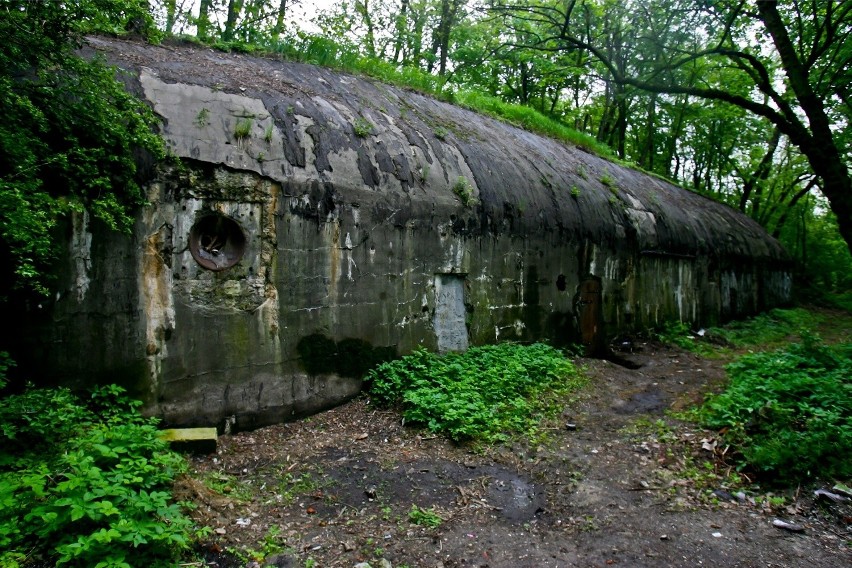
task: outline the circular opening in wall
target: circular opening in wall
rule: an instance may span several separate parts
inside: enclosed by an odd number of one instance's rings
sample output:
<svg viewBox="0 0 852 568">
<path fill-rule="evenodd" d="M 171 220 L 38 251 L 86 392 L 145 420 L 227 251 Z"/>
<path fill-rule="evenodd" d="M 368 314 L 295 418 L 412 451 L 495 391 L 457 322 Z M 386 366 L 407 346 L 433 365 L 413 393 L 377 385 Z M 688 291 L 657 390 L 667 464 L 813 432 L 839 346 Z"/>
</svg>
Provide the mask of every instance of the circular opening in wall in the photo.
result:
<svg viewBox="0 0 852 568">
<path fill-rule="evenodd" d="M 224 215 L 212 214 L 200 218 L 193 226 L 190 233 L 190 251 L 194 259 L 204 268 L 215 271 L 223 270 L 232 266 L 240 260 L 245 253 L 246 239 L 244 233 L 236 221 Z"/>
</svg>

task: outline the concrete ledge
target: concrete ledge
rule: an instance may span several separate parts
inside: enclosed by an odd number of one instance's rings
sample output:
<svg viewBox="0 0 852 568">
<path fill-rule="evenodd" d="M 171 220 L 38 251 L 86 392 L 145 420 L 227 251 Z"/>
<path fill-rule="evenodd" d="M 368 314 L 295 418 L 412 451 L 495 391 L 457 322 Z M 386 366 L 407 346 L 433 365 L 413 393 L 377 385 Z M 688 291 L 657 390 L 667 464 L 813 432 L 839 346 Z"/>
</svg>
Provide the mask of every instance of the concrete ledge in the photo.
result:
<svg viewBox="0 0 852 568">
<path fill-rule="evenodd" d="M 169 442 L 171 447 L 176 451 L 199 454 L 206 454 L 215 453 L 217 448 L 217 433 L 216 428 L 210 427 L 196 428 L 168 429 L 160 431 L 159 436 L 162 440 Z"/>
</svg>

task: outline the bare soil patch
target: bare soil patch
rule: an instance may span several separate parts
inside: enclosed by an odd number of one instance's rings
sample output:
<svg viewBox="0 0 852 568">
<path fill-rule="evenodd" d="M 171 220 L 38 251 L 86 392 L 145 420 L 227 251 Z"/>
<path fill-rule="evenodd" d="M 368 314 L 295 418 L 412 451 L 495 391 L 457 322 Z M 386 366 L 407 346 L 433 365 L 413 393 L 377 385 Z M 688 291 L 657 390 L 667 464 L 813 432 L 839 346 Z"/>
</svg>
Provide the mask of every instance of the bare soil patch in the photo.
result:
<svg viewBox="0 0 852 568">
<path fill-rule="evenodd" d="M 628 357 L 642 366 L 633 370 L 602 360 L 582 360 L 591 381 L 575 400 L 566 402 L 562 417 L 547 424 L 545 440 L 525 441 L 479 451 L 403 425 L 396 413 L 374 409 L 365 397 L 309 419 L 220 438 L 218 454 L 191 459 L 191 474 L 178 485 L 178 497 L 198 504 L 193 514 L 201 524 L 216 528 L 202 549 L 208 566 L 253 566 L 251 555 L 235 556 L 231 550 L 250 550 L 266 560 L 258 566 L 353 566 L 364 561 L 373 566 L 445 567 L 692 566 L 831 567 L 852 566 L 852 505 L 815 499 L 813 491 L 824 483 L 767 495 L 768 487 L 726 488 L 721 448 L 712 449 L 715 435 L 669 417 L 666 411 L 690 408 L 724 380 L 723 360 L 704 358 L 672 348 L 646 344 Z M 800 525 L 804 532 L 793 532 L 772 526 L 776 518 Z M 438 527 L 412 522 L 412 507 L 416 520 L 441 518 Z"/>
</svg>

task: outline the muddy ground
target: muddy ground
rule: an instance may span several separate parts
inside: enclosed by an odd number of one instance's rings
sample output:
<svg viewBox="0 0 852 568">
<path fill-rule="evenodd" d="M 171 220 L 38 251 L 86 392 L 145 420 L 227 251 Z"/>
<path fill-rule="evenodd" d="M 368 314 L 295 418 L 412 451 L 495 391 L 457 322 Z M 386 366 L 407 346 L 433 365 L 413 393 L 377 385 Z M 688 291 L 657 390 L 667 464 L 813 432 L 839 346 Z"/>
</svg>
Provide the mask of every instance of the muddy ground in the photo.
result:
<svg viewBox="0 0 852 568">
<path fill-rule="evenodd" d="M 469 567 L 669 566 L 852 567 L 852 506 L 815 499 L 813 491 L 834 482 L 814 480 L 813 485 L 774 493 L 766 483 L 735 486 L 720 446 L 714 447 L 714 435 L 672 418 L 669 411 L 689 408 L 724 381 L 723 359 L 707 359 L 671 347 L 638 343 L 629 357 L 642 367 L 632 370 L 603 360 L 580 360 L 591 380 L 574 400 L 566 401 L 562 415 L 545 423 L 545 438 L 480 451 L 403 425 L 396 413 L 374 409 L 365 397 L 309 419 L 220 438 L 218 454 L 191 459 L 191 476 L 180 483 L 179 496 L 196 502 L 196 520 L 213 528 L 201 551 L 207 566 L 283 566 L 353 567 L 366 561 L 371 566 L 450 568 Z M 776 518 L 801 526 L 803 533 L 772 526 Z"/>
</svg>

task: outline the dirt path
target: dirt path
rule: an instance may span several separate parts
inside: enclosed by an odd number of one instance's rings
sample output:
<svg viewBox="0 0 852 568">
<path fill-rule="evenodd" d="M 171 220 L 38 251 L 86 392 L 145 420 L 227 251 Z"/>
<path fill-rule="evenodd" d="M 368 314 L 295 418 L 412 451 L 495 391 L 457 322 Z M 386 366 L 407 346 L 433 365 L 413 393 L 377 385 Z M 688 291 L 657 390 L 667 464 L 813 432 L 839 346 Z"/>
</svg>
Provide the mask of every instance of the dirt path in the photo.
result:
<svg viewBox="0 0 852 568">
<path fill-rule="evenodd" d="M 777 495 L 771 508 L 766 492 L 752 486 L 739 499 L 726 489 L 720 466 L 709 460 L 712 433 L 697 431 L 665 416 L 666 410 L 688 408 L 724 376 L 721 361 L 704 359 L 682 351 L 647 346 L 630 357 L 642 367 L 634 371 L 605 361 L 583 361 L 591 380 L 579 399 L 566 406 L 562 416 L 548 424 L 547 437 L 541 444 L 521 443 L 480 454 L 428 434 L 403 427 L 396 414 L 375 410 L 361 399 L 307 420 L 221 438 L 219 454 L 192 460 L 193 477 L 180 486 L 181 497 L 199 504 L 194 513 L 200 522 L 216 528 L 204 550 L 209 566 L 248 566 L 252 558 L 237 559 L 226 552 L 244 546 L 267 558 L 260 566 L 354 566 L 363 561 L 375 567 L 468 567 L 669 566 L 852 567 L 852 506 L 813 502 L 812 486 L 785 496 Z M 805 532 L 795 533 L 772 526 L 776 517 L 802 525 Z M 424 526 L 436 513 L 442 519 L 438 527 Z"/>
</svg>

